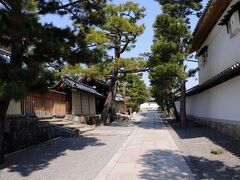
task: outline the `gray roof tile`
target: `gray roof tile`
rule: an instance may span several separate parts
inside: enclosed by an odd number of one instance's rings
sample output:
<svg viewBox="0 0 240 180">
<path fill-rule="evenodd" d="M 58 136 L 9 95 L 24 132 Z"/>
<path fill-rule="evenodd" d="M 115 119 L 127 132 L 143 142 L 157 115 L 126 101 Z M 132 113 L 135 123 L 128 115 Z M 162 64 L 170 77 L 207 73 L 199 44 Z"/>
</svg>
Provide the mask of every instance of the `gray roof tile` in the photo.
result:
<svg viewBox="0 0 240 180">
<path fill-rule="evenodd" d="M 65 83 L 72 88 L 75 88 L 83 91 L 88 92 L 92 94 L 97 96 L 104 97 L 103 95 L 99 93 L 94 89 L 92 87 L 82 83 L 74 80 L 66 76 L 64 77 L 63 78 L 64 83 Z"/>
<path fill-rule="evenodd" d="M 0 49 L 0 60 L 6 61 L 4 62 L 6 63 L 10 63 L 10 59 L 11 53 L 2 49 Z"/>
</svg>

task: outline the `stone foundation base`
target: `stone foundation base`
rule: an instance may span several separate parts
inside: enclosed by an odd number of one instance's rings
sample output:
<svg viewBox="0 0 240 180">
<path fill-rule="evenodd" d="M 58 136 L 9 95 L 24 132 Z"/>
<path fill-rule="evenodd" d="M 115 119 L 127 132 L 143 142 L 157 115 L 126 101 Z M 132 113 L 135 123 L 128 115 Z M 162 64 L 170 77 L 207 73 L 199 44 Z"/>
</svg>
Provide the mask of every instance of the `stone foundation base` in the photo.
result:
<svg viewBox="0 0 240 180">
<path fill-rule="evenodd" d="M 101 115 L 86 115 L 82 116 L 70 115 L 66 115 L 65 118 L 66 119 L 70 120 L 75 121 L 89 125 L 94 125 L 98 126 L 101 125 Z M 130 116 L 121 114 L 117 114 L 115 118 L 112 122 L 115 121 L 122 120 L 126 120 L 130 118 Z"/>
<path fill-rule="evenodd" d="M 100 119 L 101 121 L 101 115 L 86 115 L 82 116 L 78 115 L 80 116 L 72 115 L 66 115 L 65 118 L 66 119 L 82 123 L 89 125 L 95 125 L 97 126 L 101 124 Z"/>
<path fill-rule="evenodd" d="M 222 133 L 226 134 L 235 138 L 240 139 L 240 123 L 239 121 L 223 120 L 215 119 L 200 117 L 192 116 L 188 115 L 188 120 L 190 120 L 202 125 L 205 126 L 209 127 Z"/>
<path fill-rule="evenodd" d="M 12 153 L 13 152 L 47 141 L 57 137 L 61 136 L 61 132 L 51 125 L 39 121 L 37 120 L 39 119 L 22 116 L 7 116 L 6 119 L 5 123 L 4 140 L 4 154 Z"/>
</svg>

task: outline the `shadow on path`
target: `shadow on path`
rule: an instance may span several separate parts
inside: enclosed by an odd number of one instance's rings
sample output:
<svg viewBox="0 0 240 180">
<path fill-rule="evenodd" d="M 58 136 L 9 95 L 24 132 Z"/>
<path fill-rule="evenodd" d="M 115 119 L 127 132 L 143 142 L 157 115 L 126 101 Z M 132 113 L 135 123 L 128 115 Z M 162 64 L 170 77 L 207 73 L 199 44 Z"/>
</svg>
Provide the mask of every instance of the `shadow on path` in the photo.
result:
<svg viewBox="0 0 240 180">
<path fill-rule="evenodd" d="M 151 150 L 147 152 L 140 158 L 139 163 L 143 164 L 144 166 L 143 170 L 140 171 L 139 177 L 143 179 L 174 179 L 178 180 L 183 178 L 182 173 L 186 174 L 186 170 L 183 164 L 181 156 L 175 152 L 167 150 Z M 191 168 L 193 175 L 198 179 L 240 179 L 240 167 L 230 167 L 225 165 L 222 161 L 216 160 L 210 160 L 202 157 L 190 156 L 185 156 L 184 159 L 192 159 L 192 161 L 196 161 L 198 164 L 198 168 Z M 206 169 L 210 167 L 210 171 Z"/>
<path fill-rule="evenodd" d="M 203 138 L 207 139 L 212 142 L 212 143 L 217 145 L 230 152 L 236 156 L 236 157 L 240 158 L 240 140 L 234 138 L 225 134 L 219 132 L 208 127 L 201 126 L 198 124 L 192 122 L 189 127 L 190 128 L 183 129 L 179 128 L 181 127 L 173 121 L 169 121 L 172 126 L 174 130 L 177 134 L 179 138 L 185 140 L 189 139 L 193 139 L 197 138 L 199 139 Z"/>
<path fill-rule="evenodd" d="M 240 141 L 234 138 L 216 131 L 207 127 L 201 126 L 194 123 L 190 123 L 188 128 L 184 129 L 180 128 L 180 125 L 175 121 L 169 121 L 169 124 L 173 127 L 173 131 L 171 133 L 179 149 L 186 155 L 186 159 L 195 175 L 197 175 L 200 179 L 204 178 L 223 179 L 240 179 L 240 151 L 239 144 L 240 146 Z M 211 150 L 220 149 L 224 149 L 224 153 L 219 155 L 215 155 L 211 154 Z"/>
<path fill-rule="evenodd" d="M 81 137 L 79 138 L 66 138 L 59 139 L 54 142 L 47 145 L 44 145 L 37 147 L 21 152 L 11 155 L 6 158 L 6 163 L 5 168 L 1 169 L 0 172 L 1 175 L 1 171 L 6 170 L 10 172 L 17 172 L 22 175 L 21 176 L 25 177 L 28 176 L 35 171 L 41 170 L 48 167 L 50 165 L 51 161 L 59 157 L 64 156 L 66 155 L 66 151 L 68 150 L 73 151 L 79 151 L 89 146 L 104 146 L 105 144 L 101 142 L 96 138 L 92 137 Z"/>
</svg>

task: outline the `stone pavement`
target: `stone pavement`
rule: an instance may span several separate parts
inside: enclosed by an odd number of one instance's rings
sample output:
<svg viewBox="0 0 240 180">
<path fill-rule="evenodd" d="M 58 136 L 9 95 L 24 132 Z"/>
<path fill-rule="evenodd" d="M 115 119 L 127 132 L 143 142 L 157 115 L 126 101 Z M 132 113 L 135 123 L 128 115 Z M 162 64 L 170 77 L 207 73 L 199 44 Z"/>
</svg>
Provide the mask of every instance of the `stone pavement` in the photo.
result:
<svg viewBox="0 0 240 180">
<path fill-rule="evenodd" d="M 109 163 L 105 166 L 95 179 L 98 180 L 120 180 L 145 179 L 149 180 L 154 179 L 195 179 L 185 161 L 178 151 L 178 149 L 169 131 L 169 127 L 165 124 L 163 119 L 160 118 L 160 113 L 156 111 L 150 111 L 148 112 L 142 112 L 138 114 L 135 120 L 139 122 L 137 127 L 121 147 L 117 153 L 113 157 Z"/>
<path fill-rule="evenodd" d="M 117 136 L 82 137 L 76 138 L 61 138 L 52 143 L 39 146 L 28 149 L 28 150 L 16 153 L 7 157 L 6 162 L 5 168 L 1 169 L 0 167 L 0 180 L 93 180 L 99 173 L 102 169 L 111 159 L 121 146 L 126 140 L 128 136 L 122 136 Z"/>
</svg>

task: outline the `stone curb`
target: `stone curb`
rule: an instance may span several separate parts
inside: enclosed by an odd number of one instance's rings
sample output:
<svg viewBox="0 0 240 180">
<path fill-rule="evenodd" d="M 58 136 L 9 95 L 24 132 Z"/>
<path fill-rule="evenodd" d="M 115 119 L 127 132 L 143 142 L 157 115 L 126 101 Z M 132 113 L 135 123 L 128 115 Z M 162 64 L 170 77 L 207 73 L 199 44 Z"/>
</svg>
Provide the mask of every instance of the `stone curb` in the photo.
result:
<svg viewBox="0 0 240 180">
<path fill-rule="evenodd" d="M 136 129 L 130 134 L 128 138 L 120 148 L 118 151 L 112 158 L 108 163 L 101 171 L 97 176 L 95 179 L 96 180 L 103 180 L 107 179 L 107 178 L 111 171 L 113 169 L 117 162 L 121 157 L 124 153 L 130 142 L 135 135 L 138 129 L 136 126 Z"/>
<path fill-rule="evenodd" d="M 4 155 L 4 158 L 6 158 L 10 156 L 18 153 L 23 152 L 27 150 L 32 149 L 36 147 L 47 145 L 53 143 L 59 139 L 61 139 L 61 137 L 57 137 L 57 138 L 52 139 L 48 141 L 42 142 L 42 143 L 31 146 L 17 151 Z"/>
</svg>

